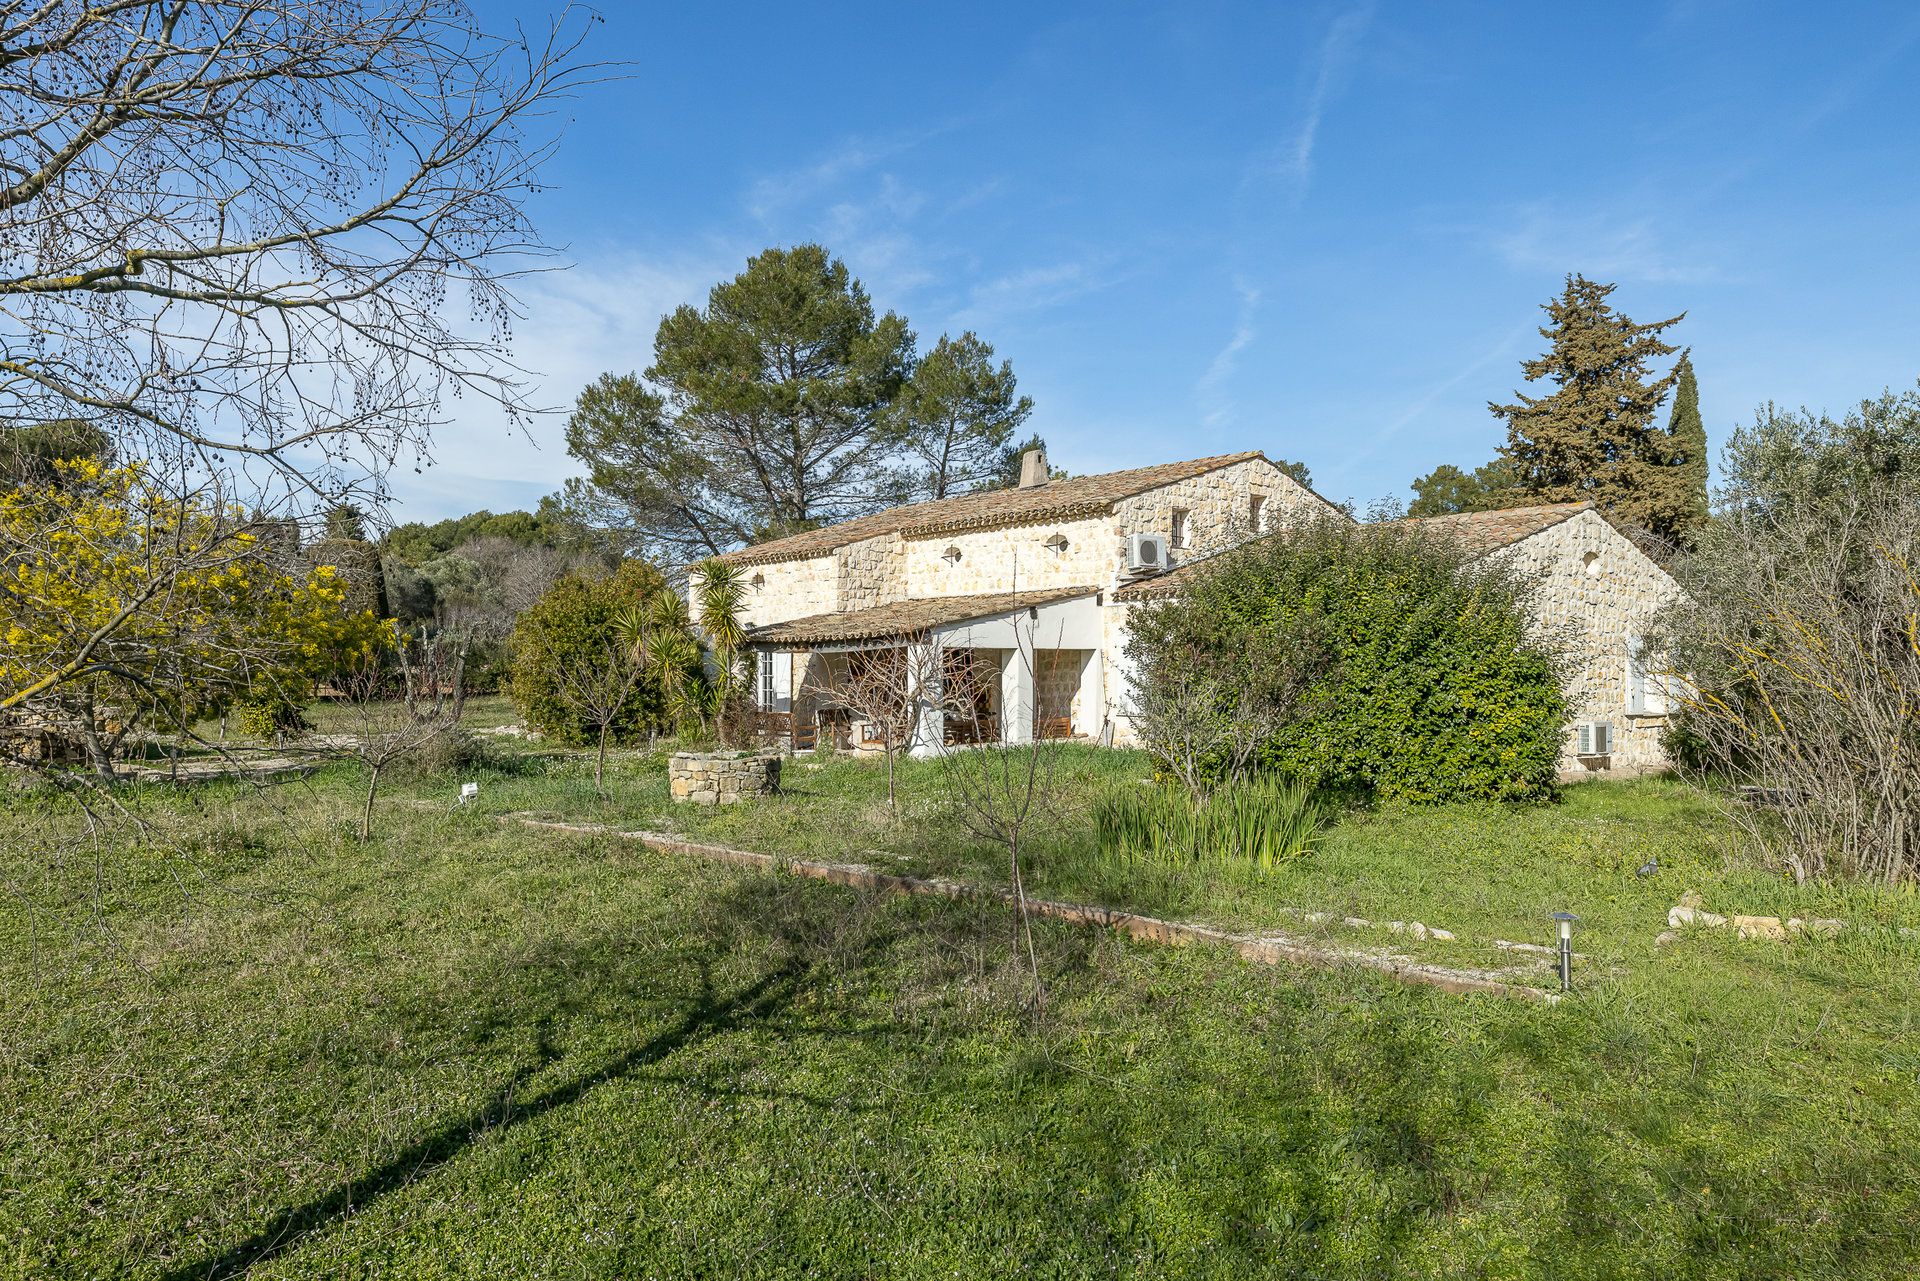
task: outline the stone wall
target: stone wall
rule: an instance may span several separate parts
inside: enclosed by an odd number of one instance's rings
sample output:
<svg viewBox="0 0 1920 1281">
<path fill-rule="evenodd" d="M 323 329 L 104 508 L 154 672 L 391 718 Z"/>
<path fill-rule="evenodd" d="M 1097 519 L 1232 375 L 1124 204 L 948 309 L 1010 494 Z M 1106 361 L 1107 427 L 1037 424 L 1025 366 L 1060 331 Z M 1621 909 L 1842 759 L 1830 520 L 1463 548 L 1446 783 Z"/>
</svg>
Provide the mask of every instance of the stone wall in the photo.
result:
<svg viewBox="0 0 1920 1281">
<path fill-rule="evenodd" d="M 1041 649 L 1034 657 L 1035 712 L 1036 726 L 1048 720 L 1065 717 L 1077 721 L 1082 673 L 1090 657 L 1089 651 L 1072 649 L 1058 650 Z"/>
<path fill-rule="evenodd" d="M 822 613 L 862 609 L 897 600 L 1082 586 L 1115 586 L 1124 567 L 1126 538 L 1136 532 L 1170 533 L 1171 513 L 1176 507 L 1192 512 L 1187 559 L 1216 549 L 1245 532 L 1253 493 L 1267 496 L 1265 519 L 1270 529 L 1298 519 L 1303 512 L 1335 510 L 1264 459 L 1253 459 L 1121 501 L 1110 514 L 911 537 L 889 534 L 863 540 L 812 558 L 745 567 L 744 622 L 750 627 Z"/>
<path fill-rule="evenodd" d="M 1175 483 L 1121 501 L 1116 508 L 1117 524 L 1124 535 L 1143 532 L 1172 536 L 1174 511 L 1188 512 L 1185 547 L 1174 549 L 1171 557 L 1175 565 L 1233 546 L 1250 533 L 1251 499 L 1256 493 L 1266 497 L 1262 526 L 1269 531 L 1296 523 L 1313 513 L 1338 511 L 1264 459 L 1253 459 Z"/>
<path fill-rule="evenodd" d="M 903 569 L 908 596 L 914 599 L 1048 589 L 1071 586 L 1105 586 L 1113 581 L 1124 558 L 1123 537 L 1113 515 L 1101 515 L 1087 518 L 929 535 L 905 540 Z M 957 559 L 949 559 L 949 548 L 959 553 Z M 1064 538 L 1064 547 L 1053 541 Z"/>
<path fill-rule="evenodd" d="M 729 752 L 715 753 L 679 752 L 669 757 L 668 770 L 671 797 L 675 802 L 713 805 L 733 803 L 775 793 L 779 790 L 782 760 L 779 755 Z"/>
<path fill-rule="evenodd" d="M 832 608 L 842 611 L 860 610 L 908 598 L 905 544 L 900 534 L 894 533 L 859 541 L 838 549 L 833 556 L 838 598 Z"/>
<path fill-rule="evenodd" d="M 1536 613 L 1542 639 L 1565 650 L 1570 674 L 1568 691 L 1575 721 L 1602 720 L 1614 725 L 1615 751 L 1607 758 L 1583 759 L 1574 755 L 1571 729 L 1562 758 L 1562 771 L 1575 774 L 1606 770 L 1633 772 L 1662 768 L 1669 763 L 1660 743 L 1667 716 L 1629 713 L 1628 642 L 1649 632 L 1680 591 L 1673 578 L 1596 512 L 1587 511 L 1498 552 L 1540 585 Z"/>
<path fill-rule="evenodd" d="M 742 567 L 743 584 L 741 622 L 752 627 L 834 611 L 839 608 L 837 560 L 832 553 L 805 559 Z M 694 619 L 698 620 L 697 585 L 689 580 L 689 599 Z"/>
</svg>

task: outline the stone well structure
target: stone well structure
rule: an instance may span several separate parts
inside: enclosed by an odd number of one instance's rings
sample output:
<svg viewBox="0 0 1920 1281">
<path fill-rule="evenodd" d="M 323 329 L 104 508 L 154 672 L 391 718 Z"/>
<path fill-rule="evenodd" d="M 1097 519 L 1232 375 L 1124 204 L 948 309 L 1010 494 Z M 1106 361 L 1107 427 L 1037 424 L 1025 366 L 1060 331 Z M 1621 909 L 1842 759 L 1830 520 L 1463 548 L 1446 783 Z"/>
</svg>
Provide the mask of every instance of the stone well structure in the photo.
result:
<svg viewBox="0 0 1920 1281">
<path fill-rule="evenodd" d="M 668 770 L 671 797 L 675 802 L 711 805 L 732 803 L 775 793 L 779 790 L 782 759 L 776 754 L 745 752 L 678 752 L 669 757 Z"/>
</svg>

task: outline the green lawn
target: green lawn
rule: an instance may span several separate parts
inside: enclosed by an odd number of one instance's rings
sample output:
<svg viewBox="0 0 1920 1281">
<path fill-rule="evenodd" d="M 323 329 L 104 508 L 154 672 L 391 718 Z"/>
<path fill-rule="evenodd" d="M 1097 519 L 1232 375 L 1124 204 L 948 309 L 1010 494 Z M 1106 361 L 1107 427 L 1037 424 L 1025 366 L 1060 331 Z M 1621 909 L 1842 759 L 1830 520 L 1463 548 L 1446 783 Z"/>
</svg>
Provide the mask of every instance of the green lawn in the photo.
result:
<svg viewBox="0 0 1920 1281">
<path fill-rule="evenodd" d="M 1577 910 L 1588 964 L 1577 999 L 1555 1006 L 1410 988 L 1363 972 L 1266 970 L 1209 948 L 1163 950 L 1057 925 L 1038 929 L 1048 1011 L 1031 1015 L 1006 911 L 991 906 L 883 897 L 664 856 L 616 839 L 535 832 L 491 817 L 518 809 L 680 831 L 743 846 L 994 878 L 999 864 L 946 814 L 935 766 L 908 768 L 897 818 L 871 764 L 794 768 L 788 797 L 726 812 L 669 810 L 659 756 L 622 755 L 600 799 L 580 765 L 497 748 L 495 763 L 397 785 L 370 846 L 348 838 L 352 775 L 339 769 L 261 794 L 229 785 L 137 793 L 153 834 L 141 849 L 81 843 L 32 796 L 0 811 L 0 1276 L 1225 1276 L 1906 1277 L 1920 1264 L 1920 1058 L 1912 1035 L 1920 944 L 1893 927 L 1920 924 L 1912 894 L 1796 888 L 1745 864 L 1704 798 L 1672 782 L 1583 786 L 1539 810 L 1470 807 L 1349 817 L 1311 857 L 1269 879 L 1107 868 L 1085 834 L 1084 809 L 1099 787 L 1138 786 L 1138 757 L 1078 750 L 1061 757 L 1061 798 L 1031 851 L 1035 889 L 1246 925 L 1297 925 L 1286 907 L 1428 921 L 1463 936 L 1421 954 L 1491 964 L 1491 937 L 1545 939 L 1547 911 Z M 1784 946 L 1702 933 L 1656 949 L 1666 907 L 1690 887 L 1718 909 L 1846 916 L 1862 928 Z M 479 807 L 445 809 L 461 778 L 483 783 Z"/>
</svg>

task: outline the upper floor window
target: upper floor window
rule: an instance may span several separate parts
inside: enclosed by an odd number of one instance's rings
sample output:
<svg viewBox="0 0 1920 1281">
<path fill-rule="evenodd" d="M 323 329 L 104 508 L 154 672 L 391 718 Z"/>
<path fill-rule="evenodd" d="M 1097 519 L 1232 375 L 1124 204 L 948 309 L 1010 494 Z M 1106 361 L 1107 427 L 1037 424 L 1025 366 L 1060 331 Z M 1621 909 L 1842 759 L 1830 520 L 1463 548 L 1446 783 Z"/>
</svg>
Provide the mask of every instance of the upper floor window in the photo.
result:
<svg viewBox="0 0 1920 1281">
<path fill-rule="evenodd" d="M 1265 532 L 1265 512 L 1267 499 L 1265 495 L 1256 493 L 1251 495 L 1249 503 L 1249 531 L 1256 535 Z"/>
<path fill-rule="evenodd" d="M 1174 509 L 1171 514 L 1171 526 L 1170 545 L 1174 550 L 1187 548 L 1190 529 L 1190 512 L 1185 509 Z"/>
</svg>

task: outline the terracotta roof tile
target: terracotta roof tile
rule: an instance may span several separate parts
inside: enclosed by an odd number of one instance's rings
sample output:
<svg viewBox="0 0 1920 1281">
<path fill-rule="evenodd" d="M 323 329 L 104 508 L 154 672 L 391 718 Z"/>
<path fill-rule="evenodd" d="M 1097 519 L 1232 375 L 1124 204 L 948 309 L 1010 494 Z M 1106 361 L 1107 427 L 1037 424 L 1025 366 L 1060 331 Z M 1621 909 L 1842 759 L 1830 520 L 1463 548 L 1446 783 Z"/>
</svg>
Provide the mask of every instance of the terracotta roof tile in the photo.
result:
<svg viewBox="0 0 1920 1281">
<path fill-rule="evenodd" d="M 905 637 L 936 627 L 1092 595 L 1101 590 L 1091 585 L 1028 592 L 975 595 L 899 601 L 862 610 L 827 613 L 765 625 L 749 632 L 748 643 L 797 647 Z"/>
<path fill-rule="evenodd" d="M 1117 602 L 1133 602 L 1171 598 L 1180 595 L 1197 574 L 1224 551 L 1188 561 L 1165 572 L 1124 585 L 1115 592 L 1113 598 Z"/>
<path fill-rule="evenodd" d="M 1593 508 L 1594 503 L 1584 501 L 1513 508 L 1501 510 L 1409 519 L 1401 522 L 1457 539 L 1465 549 L 1477 555 L 1511 545 Z"/>
<path fill-rule="evenodd" d="M 863 539 L 895 533 L 913 537 L 1003 525 L 1072 518 L 1101 513 L 1120 500 L 1240 462 L 1265 457 L 1259 450 L 1066 479 L 1027 489 L 994 490 L 896 507 L 877 513 L 730 552 L 720 559 L 741 566 L 820 556 Z"/>
</svg>

